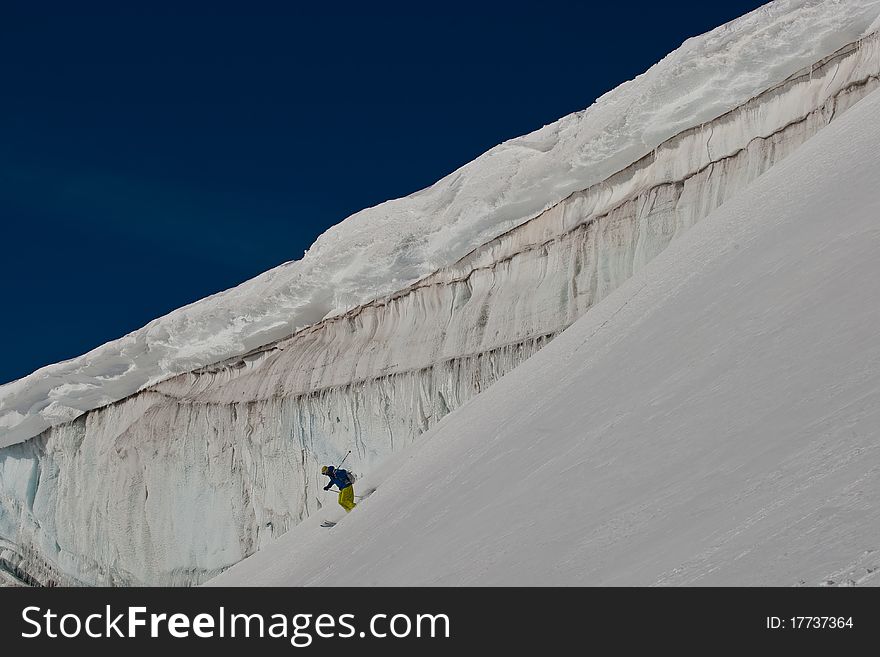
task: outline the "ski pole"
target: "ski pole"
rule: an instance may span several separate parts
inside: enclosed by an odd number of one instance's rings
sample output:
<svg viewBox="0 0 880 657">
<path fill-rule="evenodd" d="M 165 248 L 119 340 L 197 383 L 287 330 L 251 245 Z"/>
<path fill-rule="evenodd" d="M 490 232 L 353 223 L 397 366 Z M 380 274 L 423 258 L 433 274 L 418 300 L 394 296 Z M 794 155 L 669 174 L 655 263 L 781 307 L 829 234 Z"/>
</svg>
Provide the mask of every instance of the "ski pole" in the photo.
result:
<svg viewBox="0 0 880 657">
<path fill-rule="evenodd" d="M 355 495 L 356 498 L 360 498 L 367 497 L 374 491 L 370 491 L 370 493 L 362 495 Z M 341 490 L 335 488 L 331 488 L 326 490 L 329 492 L 341 492 Z"/>
<path fill-rule="evenodd" d="M 350 454 L 351 452 L 351 450 L 349 450 L 345 456 L 336 467 L 336 469 L 340 469 L 339 468 L 344 462 Z"/>
<path fill-rule="evenodd" d="M 335 488 L 331 488 L 329 489 L 325 489 L 329 492 L 341 492 L 341 489 Z M 361 497 L 359 495 L 355 497 Z"/>
<path fill-rule="evenodd" d="M 361 499 L 369 496 L 374 491 L 370 491 L 372 492 L 362 495 L 355 495 L 355 498 L 357 498 Z M 332 489 L 327 489 L 328 492 L 341 492 L 341 491 L 337 489 L 331 488 Z"/>
</svg>

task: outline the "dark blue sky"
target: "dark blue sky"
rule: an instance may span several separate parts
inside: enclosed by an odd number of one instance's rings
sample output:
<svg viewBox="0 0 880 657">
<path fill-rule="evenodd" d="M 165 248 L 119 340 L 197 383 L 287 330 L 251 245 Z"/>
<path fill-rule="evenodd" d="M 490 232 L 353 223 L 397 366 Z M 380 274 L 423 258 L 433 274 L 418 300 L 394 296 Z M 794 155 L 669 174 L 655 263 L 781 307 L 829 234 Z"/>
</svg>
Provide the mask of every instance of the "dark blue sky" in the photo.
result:
<svg viewBox="0 0 880 657">
<path fill-rule="evenodd" d="M 16 379 L 41 366 L 78 355 L 189 302 L 234 285 L 284 261 L 299 258 L 316 236 L 354 211 L 423 188 L 501 141 L 530 131 L 590 104 L 600 94 L 645 70 L 681 42 L 759 6 L 761 2 L 529 2 L 473 2 L 328 4 L 325 11 L 298 2 L 178 3 L 3 3 L 0 13 L 0 216 L 2 223 L 2 302 L 0 382 Z"/>
</svg>

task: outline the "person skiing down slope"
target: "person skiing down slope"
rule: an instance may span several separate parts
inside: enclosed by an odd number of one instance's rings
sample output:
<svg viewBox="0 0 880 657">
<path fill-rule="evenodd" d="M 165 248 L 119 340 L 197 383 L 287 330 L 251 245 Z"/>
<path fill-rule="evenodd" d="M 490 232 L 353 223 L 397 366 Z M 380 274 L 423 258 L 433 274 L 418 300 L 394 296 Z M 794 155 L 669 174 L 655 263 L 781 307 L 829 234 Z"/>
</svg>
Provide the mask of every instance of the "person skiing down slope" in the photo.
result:
<svg viewBox="0 0 880 657">
<path fill-rule="evenodd" d="M 330 477 L 330 482 L 323 488 L 326 492 L 335 484 L 339 490 L 338 502 L 348 513 L 356 506 L 352 479 L 346 470 L 324 465 L 321 470 L 321 474 Z"/>
</svg>

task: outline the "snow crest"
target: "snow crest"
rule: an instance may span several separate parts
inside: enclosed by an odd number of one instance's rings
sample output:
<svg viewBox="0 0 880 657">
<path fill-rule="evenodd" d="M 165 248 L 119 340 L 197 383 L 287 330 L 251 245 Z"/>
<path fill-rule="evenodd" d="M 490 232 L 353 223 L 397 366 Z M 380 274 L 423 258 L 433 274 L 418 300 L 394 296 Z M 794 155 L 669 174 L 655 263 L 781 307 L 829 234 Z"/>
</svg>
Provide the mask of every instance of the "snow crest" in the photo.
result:
<svg viewBox="0 0 880 657">
<path fill-rule="evenodd" d="M 811 63 L 880 27 L 880 0 L 779 0 L 685 43 L 645 73 L 599 98 L 592 106 L 527 135 L 504 142 L 423 191 L 358 212 L 322 234 L 300 260 L 288 262 L 240 285 L 175 311 L 122 338 L 103 345 L 78 358 L 45 367 L 20 380 L 0 386 L 0 448 L 29 439 L 49 427 L 118 400 L 172 376 L 252 350 L 321 320 L 398 290 L 454 262 L 480 245 L 530 219 L 572 193 L 601 181 L 635 161 L 675 134 L 713 119 Z"/>
</svg>

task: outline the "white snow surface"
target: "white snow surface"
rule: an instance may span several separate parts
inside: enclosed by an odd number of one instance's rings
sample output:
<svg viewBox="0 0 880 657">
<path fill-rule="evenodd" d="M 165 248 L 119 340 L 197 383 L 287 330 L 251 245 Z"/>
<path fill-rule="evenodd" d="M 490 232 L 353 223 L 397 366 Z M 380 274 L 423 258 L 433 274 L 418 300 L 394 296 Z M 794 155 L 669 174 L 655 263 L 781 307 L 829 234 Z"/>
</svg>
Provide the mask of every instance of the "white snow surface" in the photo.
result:
<svg viewBox="0 0 880 657">
<path fill-rule="evenodd" d="M 331 506 L 211 582 L 224 585 L 880 585 L 880 311 L 880 92 L 875 91 L 740 194 L 703 220 L 536 355 L 433 428 L 368 482 L 379 489 L 348 516 Z M 324 516 L 342 520 L 333 530 L 316 527 Z"/>
<path fill-rule="evenodd" d="M 116 401 L 176 374 L 235 356 L 291 334 L 300 328 L 398 290 L 463 257 L 474 248 L 533 217 L 570 194 L 606 179 L 681 131 L 713 119 L 824 56 L 880 27 L 880 0 L 779 0 L 685 43 L 645 73 L 602 96 L 592 106 L 524 136 L 504 142 L 423 191 L 358 212 L 322 234 L 300 260 L 288 262 L 234 288 L 172 312 L 142 328 L 75 359 L 47 366 L 20 380 L 0 386 L 0 447 L 23 441 L 53 425 L 74 419 L 84 412 Z"/>
</svg>

